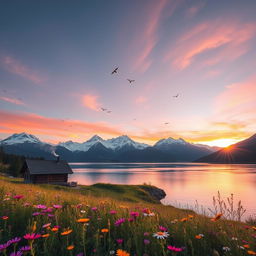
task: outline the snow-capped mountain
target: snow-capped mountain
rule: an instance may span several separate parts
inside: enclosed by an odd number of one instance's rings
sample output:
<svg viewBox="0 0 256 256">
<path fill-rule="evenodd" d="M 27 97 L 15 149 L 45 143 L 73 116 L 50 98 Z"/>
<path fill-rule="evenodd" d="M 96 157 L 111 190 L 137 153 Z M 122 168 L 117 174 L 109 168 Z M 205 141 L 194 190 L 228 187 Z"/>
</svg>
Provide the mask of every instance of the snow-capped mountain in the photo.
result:
<svg viewBox="0 0 256 256">
<path fill-rule="evenodd" d="M 176 144 L 183 145 L 185 145 L 189 143 L 187 142 L 181 138 L 177 139 L 172 139 L 174 138 L 170 137 L 166 139 L 162 139 L 157 142 L 156 142 L 154 146 L 159 147 L 157 146 L 170 145 Z"/>
<path fill-rule="evenodd" d="M 26 143 L 42 143 L 36 136 L 29 134 L 22 132 L 24 133 L 16 134 L 16 133 L 12 135 L 1 141 L 0 140 L 0 145 L 10 145 Z"/>
<path fill-rule="evenodd" d="M 100 142 L 103 146 L 109 149 L 116 150 L 118 150 L 124 147 L 128 146 L 132 146 L 136 149 L 143 149 L 147 147 L 149 147 L 149 145 L 143 143 L 139 143 L 134 141 L 127 136 L 126 135 L 106 140 L 103 139 L 97 135 L 95 135 L 90 139 L 85 142 L 81 143 L 80 143 L 69 141 L 57 144 L 59 145 L 57 146 L 61 146 L 71 151 L 82 151 L 86 152 L 87 151 L 94 145 Z"/>
</svg>

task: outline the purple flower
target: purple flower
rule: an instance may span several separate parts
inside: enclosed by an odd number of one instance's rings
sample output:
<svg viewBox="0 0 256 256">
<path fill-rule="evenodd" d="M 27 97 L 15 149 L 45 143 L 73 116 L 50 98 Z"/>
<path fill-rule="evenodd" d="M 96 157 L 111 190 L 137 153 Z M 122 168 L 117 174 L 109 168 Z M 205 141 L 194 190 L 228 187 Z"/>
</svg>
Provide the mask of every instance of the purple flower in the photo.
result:
<svg viewBox="0 0 256 256">
<path fill-rule="evenodd" d="M 97 211 L 97 207 L 92 207 L 91 210 L 93 211 Z"/>
<path fill-rule="evenodd" d="M 150 243 L 150 240 L 146 239 L 144 239 L 144 244 L 146 245 Z"/>
<path fill-rule="evenodd" d="M 79 253 L 75 256 L 81 256 L 85 255 L 81 252 L 82 253 Z"/>
<path fill-rule="evenodd" d="M 45 205 L 40 204 L 35 206 L 37 207 L 35 208 L 40 209 L 47 209 L 47 206 Z"/>
<path fill-rule="evenodd" d="M 40 212 L 35 212 L 31 215 L 33 216 L 37 216 L 41 214 Z"/>
<path fill-rule="evenodd" d="M 12 256 L 19 256 L 23 255 L 23 252 L 19 251 L 15 252 L 13 252 L 9 255 Z"/>
<path fill-rule="evenodd" d="M 149 232 L 144 232 L 144 236 L 149 236 L 150 235 Z"/>
<path fill-rule="evenodd" d="M 116 219 L 115 226 L 119 226 L 125 222 L 125 218 L 121 218 L 117 220 Z"/>
<path fill-rule="evenodd" d="M 13 198 L 18 200 L 23 198 L 25 196 L 21 195 L 16 195 L 14 196 L 13 197 Z"/>
<path fill-rule="evenodd" d="M 2 251 L 6 249 L 9 245 L 10 244 L 6 243 L 4 244 L 0 244 L 0 251 Z"/>
<path fill-rule="evenodd" d="M 168 229 L 162 226 L 159 226 L 159 230 L 162 231 L 166 232 Z"/>
<path fill-rule="evenodd" d="M 20 237 L 16 237 L 14 238 L 9 240 L 7 243 L 11 244 L 9 245 L 17 243 L 21 241 L 21 238 Z"/>
<path fill-rule="evenodd" d="M 48 214 L 49 219 L 50 218 L 52 218 L 56 215 L 52 214 Z"/>
<path fill-rule="evenodd" d="M 19 249 L 21 252 L 27 252 L 31 250 L 31 247 L 29 246 L 24 246 Z"/>
</svg>

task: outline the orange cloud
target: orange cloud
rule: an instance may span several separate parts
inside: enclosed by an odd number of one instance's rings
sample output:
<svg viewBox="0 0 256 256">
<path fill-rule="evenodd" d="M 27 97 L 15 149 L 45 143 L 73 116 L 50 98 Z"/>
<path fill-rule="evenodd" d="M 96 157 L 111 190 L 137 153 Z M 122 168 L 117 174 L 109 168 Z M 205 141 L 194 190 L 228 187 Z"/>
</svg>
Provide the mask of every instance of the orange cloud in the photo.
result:
<svg viewBox="0 0 256 256">
<path fill-rule="evenodd" d="M 8 97 L 4 97 L 0 96 L 0 100 L 14 104 L 19 105 L 25 105 L 25 104 L 22 100 Z"/>
<path fill-rule="evenodd" d="M 175 49 L 171 48 L 165 59 L 167 61 L 171 61 L 174 66 L 179 69 L 184 69 L 191 65 L 198 56 L 203 53 L 207 54 L 214 50 L 216 51 L 214 58 L 206 57 L 204 64 L 207 65 L 215 65 L 223 61 L 231 61 L 239 57 L 248 51 L 250 46 L 249 42 L 256 34 L 256 24 L 247 23 L 249 24 L 238 23 L 238 21 L 221 19 L 221 20 L 212 21 L 199 24 L 189 31 L 182 35 L 178 41 Z"/>
<path fill-rule="evenodd" d="M 85 106 L 90 109 L 95 111 L 99 111 L 100 109 L 100 104 L 98 102 L 98 96 L 89 94 L 85 95 L 83 97 L 83 102 L 84 106 Z"/>
<path fill-rule="evenodd" d="M 38 74 L 39 73 L 29 68 L 21 63 L 17 60 L 9 56 L 4 56 L 6 57 L 2 58 L 2 63 L 7 71 L 14 74 L 18 75 L 26 79 L 31 81 L 36 84 L 39 84 L 45 80 L 45 78 L 44 78 Z"/>
<path fill-rule="evenodd" d="M 65 120 L 45 117 L 31 113 L 15 112 L 0 110 L 0 118 L 2 121 L 0 127 L 0 132 L 9 134 L 11 133 L 28 132 L 37 135 L 45 135 L 50 136 L 54 138 L 58 137 L 67 139 L 66 138 L 71 136 L 84 138 L 86 136 L 90 136 L 95 133 L 116 136 L 123 134 L 119 129 L 102 122 L 95 123 L 91 123 L 77 120 Z"/>
</svg>

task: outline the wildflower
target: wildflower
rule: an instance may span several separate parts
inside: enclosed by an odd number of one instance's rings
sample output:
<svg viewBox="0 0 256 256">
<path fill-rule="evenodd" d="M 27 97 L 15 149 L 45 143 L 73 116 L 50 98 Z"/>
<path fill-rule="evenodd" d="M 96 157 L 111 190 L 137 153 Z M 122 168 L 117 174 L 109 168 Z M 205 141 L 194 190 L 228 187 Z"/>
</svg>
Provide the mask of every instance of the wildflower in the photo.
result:
<svg viewBox="0 0 256 256">
<path fill-rule="evenodd" d="M 48 207 L 46 205 L 38 204 L 40 205 L 36 205 L 35 208 L 40 209 L 46 209 Z"/>
<path fill-rule="evenodd" d="M 114 210 L 110 210 L 109 214 L 110 213 L 112 215 L 116 214 L 118 212 Z"/>
<path fill-rule="evenodd" d="M 25 196 L 21 195 L 16 195 L 14 196 L 13 197 L 13 198 L 19 200 L 23 198 Z"/>
<path fill-rule="evenodd" d="M 27 202 L 26 202 L 22 205 L 25 207 L 27 207 L 31 205 L 31 203 Z"/>
<path fill-rule="evenodd" d="M 69 233 L 73 233 L 71 232 L 74 230 L 71 229 L 67 230 L 61 233 L 62 236 L 65 236 L 71 234 Z"/>
<path fill-rule="evenodd" d="M 34 234 L 36 233 L 29 234 L 29 233 L 23 236 L 23 237 L 28 240 L 34 240 L 39 238 L 42 236 L 39 234 Z"/>
<path fill-rule="evenodd" d="M 188 215 L 189 220 L 190 219 L 193 219 L 194 217 L 194 215 Z"/>
<path fill-rule="evenodd" d="M 149 236 L 149 232 L 144 232 L 144 236 Z"/>
<path fill-rule="evenodd" d="M 93 211 L 97 211 L 99 209 L 96 207 L 92 207 L 91 210 Z"/>
<path fill-rule="evenodd" d="M 9 255 L 12 256 L 22 256 L 23 254 L 23 252 L 19 251 L 15 252 L 13 252 Z"/>
<path fill-rule="evenodd" d="M 100 230 L 102 231 L 100 232 L 104 233 L 108 233 L 110 231 L 106 228 Z"/>
<path fill-rule="evenodd" d="M 256 227 L 254 226 L 251 228 L 255 231 L 256 231 Z"/>
<path fill-rule="evenodd" d="M 128 220 L 127 218 L 128 222 L 132 222 L 136 219 L 132 218 L 128 218 Z"/>
<path fill-rule="evenodd" d="M 44 235 L 43 233 L 42 238 L 46 238 L 50 236 L 50 234 L 48 233 L 45 234 Z"/>
<path fill-rule="evenodd" d="M 31 216 L 37 216 L 42 214 L 39 212 L 35 212 L 31 214 L 33 215 Z"/>
<path fill-rule="evenodd" d="M 0 252 L 6 249 L 10 244 L 6 243 L 4 244 L 0 244 Z"/>
<path fill-rule="evenodd" d="M 176 224 L 178 221 L 178 219 L 175 219 L 171 221 L 171 224 Z"/>
<path fill-rule="evenodd" d="M 116 242 L 119 244 L 122 244 L 124 240 L 121 238 L 117 239 L 116 238 Z"/>
<path fill-rule="evenodd" d="M 75 256 L 83 256 L 85 255 L 81 252 L 82 253 L 79 253 Z"/>
<path fill-rule="evenodd" d="M 51 226 L 51 223 L 46 223 L 48 224 L 45 224 L 41 227 L 43 228 L 47 228 Z"/>
<path fill-rule="evenodd" d="M 135 218 L 139 216 L 139 212 L 131 212 L 130 215 Z"/>
<path fill-rule="evenodd" d="M 62 205 L 55 204 L 52 206 L 56 209 L 61 209 L 62 207 Z"/>
<path fill-rule="evenodd" d="M 245 244 L 244 246 L 243 244 L 243 247 L 249 249 L 250 247 L 250 245 L 249 244 Z"/>
<path fill-rule="evenodd" d="M 239 239 L 236 237 L 232 237 L 231 240 L 236 241 Z"/>
<path fill-rule="evenodd" d="M 67 250 L 73 250 L 74 249 L 74 245 L 69 245 L 67 248 Z"/>
<path fill-rule="evenodd" d="M 4 220 L 8 220 L 10 218 L 7 216 L 2 216 L 1 218 Z"/>
<path fill-rule="evenodd" d="M 154 232 L 153 237 L 156 237 L 158 239 L 164 239 L 168 237 L 169 235 L 169 233 L 164 231 L 162 231 L 164 232 L 160 231 L 155 233 Z"/>
<path fill-rule="evenodd" d="M 116 253 L 117 256 L 129 256 L 131 255 L 127 252 L 123 250 L 119 249 L 118 249 Z"/>
<path fill-rule="evenodd" d="M 111 255 L 115 254 L 115 252 L 116 251 L 112 250 L 108 253 Z"/>
<path fill-rule="evenodd" d="M 151 241 L 147 239 L 143 239 L 145 240 L 143 241 L 145 245 L 149 244 L 150 242 Z"/>
<path fill-rule="evenodd" d="M 231 250 L 229 247 L 226 246 L 221 249 L 226 252 L 227 252 Z"/>
<path fill-rule="evenodd" d="M 119 219 L 115 222 L 115 226 L 119 226 L 125 222 L 125 218 L 121 218 Z"/>
<path fill-rule="evenodd" d="M 159 230 L 162 231 L 167 231 L 169 229 L 165 228 L 167 227 L 159 226 Z"/>
<path fill-rule="evenodd" d="M 79 223 L 87 223 L 91 220 L 88 218 L 81 218 L 76 221 Z"/>
<path fill-rule="evenodd" d="M 167 248 L 168 250 L 176 252 L 180 252 L 183 251 L 183 248 L 179 248 L 174 246 L 168 245 Z"/>
<path fill-rule="evenodd" d="M 52 207 L 48 207 L 47 209 L 43 209 L 42 212 L 45 213 L 50 213 L 54 210 L 53 209 Z"/>
<path fill-rule="evenodd" d="M 253 250 L 249 250 L 246 252 L 250 255 L 256 255 L 256 252 L 252 251 Z"/>
<path fill-rule="evenodd" d="M 246 249 L 242 246 L 239 246 L 238 244 L 237 248 L 240 249 L 244 250 Z"/>
<path fill-rule="evenodd" d="M 86 211 L 84 210 L 79 211 L 82 213 L 86 213 Z"/>
<path fill-rule="evenodd" d="M 12 239 L 7 242 L 8 243 L 11 245 L 11 244 L 15 244 L 21 241 L 21 238 L 20 237 L 16 237 Z"/>
<path fill-rule="evenodd" d="M 180 222 L 184 222 L 188 221 L 188 218 L 184 218 L 180 219 Z"/>
<path fill-rule="evenodd" d="M 56 232 L 60 229 L 57 227 L 53 227 L 51 230 L 51 231 Z"/>
<path fill-rule="evenodd" d="M 46 215 L 50 218 L 52 218 L 56 216 L 53 214 L 50 214 Z"/>
<path fill-rule="evenodd" d="M 215 216 L 215 217 L 210 220 L 214 222 L 220 219 L 223 215 L 224 214 L 220 213 L 216 215 Z"/>
<path fill-rule="evenodd" d="M 205 236 L 203 234 L 199 234 L 194 237 L 197 239 L 201 239 Z"/>
<path fill-rule="evenodd" d="M 21 252 L 27 252 L 31 250 L 31 247 L 29 246 L 24 246 L 19 249 Z"/>
</svg>

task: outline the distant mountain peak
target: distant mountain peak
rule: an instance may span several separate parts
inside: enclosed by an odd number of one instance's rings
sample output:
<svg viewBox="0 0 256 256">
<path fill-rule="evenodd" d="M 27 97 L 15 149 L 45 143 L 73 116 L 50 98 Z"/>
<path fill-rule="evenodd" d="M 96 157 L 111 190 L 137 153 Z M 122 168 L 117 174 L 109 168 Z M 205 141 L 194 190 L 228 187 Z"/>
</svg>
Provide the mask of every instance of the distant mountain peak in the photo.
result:
<svg viewBox="0 0 256 256">
<path fill-rule="evenodd" d="M 99 141 L 103 141 L 103 140 L 100 136 L 96 135 L 92 136 L 89 140 L 86 141 L 88 142 Z"/>
<path fill-rule="evenodd" d="M 30 134 L 23 132 L 21 133 L 16 133 L 12 135 L 1 141 L 1 144 L 8 144 L 8 145 L 24 143 L 26 142 L 31 143 L 43 143 L 37 137 L 31 134 Z"/>
</svg>

